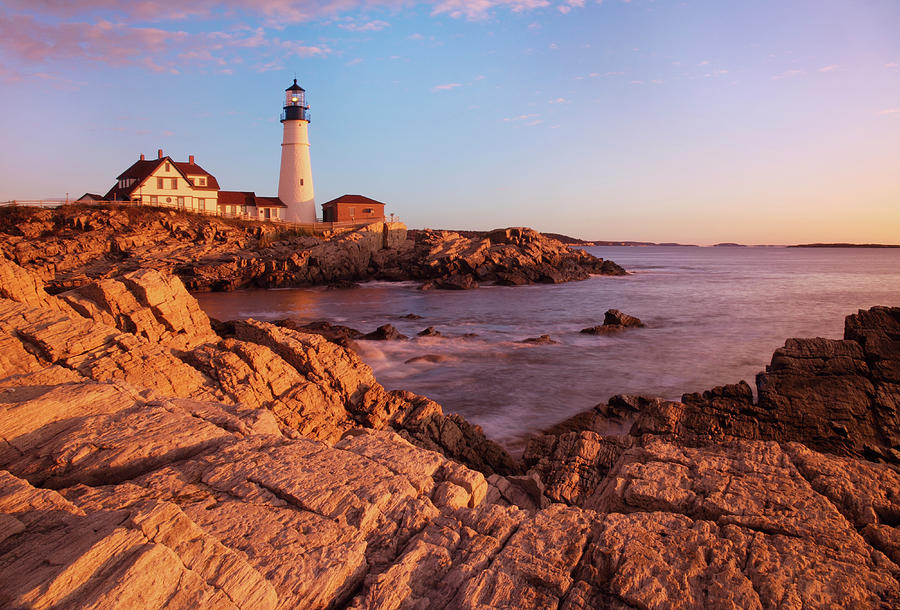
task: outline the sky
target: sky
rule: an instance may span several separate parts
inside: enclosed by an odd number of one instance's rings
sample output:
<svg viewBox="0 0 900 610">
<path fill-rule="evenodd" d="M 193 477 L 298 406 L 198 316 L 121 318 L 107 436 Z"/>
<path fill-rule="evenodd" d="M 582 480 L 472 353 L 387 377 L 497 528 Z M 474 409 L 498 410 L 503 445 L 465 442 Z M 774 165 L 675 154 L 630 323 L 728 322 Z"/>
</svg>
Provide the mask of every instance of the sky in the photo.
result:
<svg viewBox="0 0 900 610">
<path fill-rule="evenodd" d="M 189 2 L 89 0 L 0 0 L 0 200 L 65 197 L 105 191 L 142 152 L 152 159 L 158 149 L 180 161 L 190 154 L 227 189 L 277 195 L 284 89 L 297 77 L 311 103 L 311 160 L 317 203 L 348 193 L 362 194 L 387 203 L 386 209 L 412 228 L 481 229 L 521 225 L 587 239 L 766 244 L 846 241 L 900 243 L 900 8 L 898 0 L 435 0 L 193 0 Z"/>
</svg>

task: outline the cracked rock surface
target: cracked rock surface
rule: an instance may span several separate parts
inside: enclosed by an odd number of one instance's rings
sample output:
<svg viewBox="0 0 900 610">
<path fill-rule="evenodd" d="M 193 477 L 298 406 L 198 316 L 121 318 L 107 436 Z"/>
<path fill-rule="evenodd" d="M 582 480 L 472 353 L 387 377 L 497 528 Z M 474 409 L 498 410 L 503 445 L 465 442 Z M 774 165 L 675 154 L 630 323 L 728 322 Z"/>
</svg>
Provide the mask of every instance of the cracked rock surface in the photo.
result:
<svg viewBox="0 0 900 610">
<path fill-rule="evenodd" d="M 251 320 L 236 323 L 227 337 L 218 336 L 178 278 L 145 269 L 101 279 L 51 297 L 37 276 L 0 257 L 0 607 L 259 608 L 892 608 L 900 606 L 900 474 L 893 462 L 899 310 L 878 308 L 851 317 L 844 343 L 789 342 L 765 375 L 766 397 L 756 406 L 740 385 L 688 396 L 680 403 L 626 396 L 533 441 L 520 463 L 472 426 L 421 395 L 386 391 L 353 352 L 312 334 Z M 843 429 L 824 428 L 830 408 Z M 611 421 L 620 423 L 620 434 L 602 433 Z"/>
</svg>

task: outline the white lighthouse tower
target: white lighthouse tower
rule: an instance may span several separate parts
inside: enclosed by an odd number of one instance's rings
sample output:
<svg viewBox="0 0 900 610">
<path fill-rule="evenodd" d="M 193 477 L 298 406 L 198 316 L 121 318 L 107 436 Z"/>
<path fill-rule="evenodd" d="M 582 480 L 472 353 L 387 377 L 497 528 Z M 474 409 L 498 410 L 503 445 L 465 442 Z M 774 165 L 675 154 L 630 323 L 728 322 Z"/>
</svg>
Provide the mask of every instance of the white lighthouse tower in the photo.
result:
<svg viewBox="0 0 900 610">
<path fill-rule="evenodd" d="M 286 98 L 281 119 L 284 128 L 278 194 L 279 199 L 286 205 L 286 220 L 292 222 L 313 223 L 317 220 L 310 160 L 308 126 L 310 120 L 309 107 L 306 102 L 304 89 L 294 80 L 293 85 L 286 89 Z"/>
</svg>

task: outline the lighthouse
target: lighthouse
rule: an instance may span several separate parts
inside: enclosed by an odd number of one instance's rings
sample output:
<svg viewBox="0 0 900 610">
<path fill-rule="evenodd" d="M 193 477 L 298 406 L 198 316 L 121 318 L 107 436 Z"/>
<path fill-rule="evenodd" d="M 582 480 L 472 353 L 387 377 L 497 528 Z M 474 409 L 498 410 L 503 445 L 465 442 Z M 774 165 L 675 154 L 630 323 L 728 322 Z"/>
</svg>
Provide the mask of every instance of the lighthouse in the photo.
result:
<svg viewBox="0 0 900 610">
<path fill-rule="evenodd" d="M 313 223 L 317 220 L 310 160 L 308 126 L 310 120 L 309 107 L 306 101 L 305 91 L 294 78 L 293 85 L 286 89 L 285 103 L 281 117 L 283 128 L 283 138 L 278 193 L 279 199 L 287 206 L 285 219 L 290 222 Z"/>
</svg>

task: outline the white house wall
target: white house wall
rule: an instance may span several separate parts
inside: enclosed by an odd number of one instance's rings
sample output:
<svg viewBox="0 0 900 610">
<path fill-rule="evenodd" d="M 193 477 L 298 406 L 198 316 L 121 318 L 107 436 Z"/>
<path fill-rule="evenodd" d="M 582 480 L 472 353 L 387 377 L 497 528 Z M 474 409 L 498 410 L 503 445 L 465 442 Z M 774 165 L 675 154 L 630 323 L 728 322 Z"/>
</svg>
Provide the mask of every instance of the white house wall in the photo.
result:
<svg viewBox="0 0 900 610">
<path fill-rule="evenodd" d="M 204 199 L 204 210 L 208 212 L 215 212 L 217 208 L 217 191 L 211 190 L 195 189 L 171 163 L 167 164 L 163 163 L 132 193 L 132 199 L 138 199 L 145 205 L 158 205 L 164 207 L 180 208 L 178 197 L 184 197 L 183 209 L 191 211 L 201 211 L 199 207 L 199 199 Z M 163 178 L 163 188 L 158 188 L 158 178 Z M 171 187 L 172 179 L 176 180 L 176 189 Z M 155 203 L 151 200 L 154 195 L 157 199 Z"/>
</svg>

